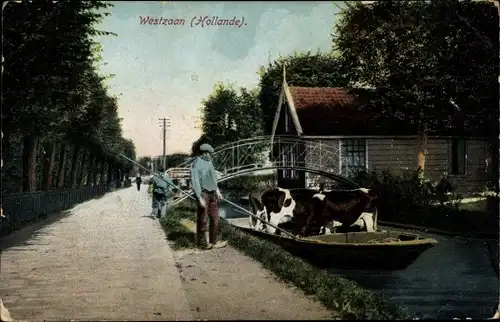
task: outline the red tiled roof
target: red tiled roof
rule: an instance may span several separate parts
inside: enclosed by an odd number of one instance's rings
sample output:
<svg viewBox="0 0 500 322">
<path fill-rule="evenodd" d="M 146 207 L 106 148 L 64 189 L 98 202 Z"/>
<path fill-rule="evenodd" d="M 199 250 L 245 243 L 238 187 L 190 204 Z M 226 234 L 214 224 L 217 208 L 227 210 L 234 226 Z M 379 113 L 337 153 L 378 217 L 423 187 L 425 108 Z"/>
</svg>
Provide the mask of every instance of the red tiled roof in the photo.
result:
<svg viewBox="0 0 500 322">
<path fill-rule="evenodd" d="M 411 124 L 407 121 L 398 120 L 394 118 L 380 115 L 374 108 L 372 112 L 362 106 L 370 102 L 370 97 L 377 92 L 366 90 L 352 90 L 347 88 L 337 87 L 299 87 L 289 86 L 289 88 L 304 135 L 332 136 L 337 135 L 341 136 L 348 135 L 415 135 L 417 132 L 416 126 Z M 448 129 L 444 129 L 432 131 L 436 135 L 456 135 L 455 130 Z"/>
<path fill-rule="evenodd" d="M 296 109 L 300 109 L 307 108 L 319 105 L 323 105 L 329 107 L 333 107 L 337 105 L 346 106 L 352 105 L 355 101 L 355 97 L 351 94 L 346 89 L 338 87 L 333 88 L 325 87 L 296 87 L 290 86 L 289 88 L 293 98 Z"/>
<path fill-rule="evenodd" d="M 303 129 L 304 135 L 339 135 L 352 134 L 357 129 L 364 128 L 363 114 L 357 109 L 358 103 L 356 95 L 350 93 L 348 89 L 337 87 L 333 88 L 323 87 L 297 87 L 289 86 L 290 90 L 300 123 Z"/>
</svg>

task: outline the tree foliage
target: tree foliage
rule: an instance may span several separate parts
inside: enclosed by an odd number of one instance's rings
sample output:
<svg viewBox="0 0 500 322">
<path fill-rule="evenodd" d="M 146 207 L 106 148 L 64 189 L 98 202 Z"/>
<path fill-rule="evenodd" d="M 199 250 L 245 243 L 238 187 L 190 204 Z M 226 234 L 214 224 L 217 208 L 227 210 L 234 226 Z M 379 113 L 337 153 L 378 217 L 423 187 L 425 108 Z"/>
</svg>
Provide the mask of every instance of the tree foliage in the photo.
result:
<svg viewBox="0 0 500 322">
<path fill-rule="evenodd" d="M 150 169 L 152 162 L 152 157 L 150 156 L 145 156 L 138 158 L 138 164 L 147 169 Z M 146 175 L 150 173 L 141 168 L 139 168 L 138 171 L 141 175 Z"/>
<path fill-rule="evenodd" d="M 117 108 L 117 100 L 109 94 L 103 82 L 105 78 L 98 73 L 97 64 L 100 58 L 100 45 L 95 42 L 94 36 L 113 34 L 96 30 L 95 25 L 108 13 L 104 11 L 112 5 L 102 1 L 46 1 L 24 1 L 20 3 L 9 3 L 4 7 L 3 40 L 5 60 L 3 78 L 2 113 L 2 128 L 5 134 L 4 149 L 7 148 L 6 162 L 14 172 L 12 178 L 22 178 L 23 191 L 33 191 L 40 188 L 47 189 L 76 186 L 81 183 L 94 184 L 122 176 L 130 167 L 127 162 L 115 156 L 121 152 L 135 160 L 135 148 L 132 142 L 123 138 Z M 16 179 L 8 183 L 7 191 L 18 191 L 20 182 Z M 23 169 L 15 169 L 21 163 Z M 19 156 L 19 144 L 22 152 Z"/>
<path fill-rule="evenodd" d="M 365 85 L 375 88 L 377 93 L 370 101 L 373 113 L 387 119 L 395 119 L 414 128 L 419 135 L 418 142 L 419 149 L 417 166 L 423 168 L 425 163 L 425 138 L 428 133 L 444 133 L 471 136 L 498 135 L 498 80 L 498 14 L 496 8 L 489 2 L 444 0 L 440 1 L 404 1 L 390 2 L 378 1 L 366 6 L 360 2 L 350 3 L 342 13 L 333 35 L 334 49 L 339 53 L 351 86 Z"/>
<path fill-rule="evenodd" d="M 259 72 L 260 80 L 259 104 L 262 112 L 263 127 L 267 135 L 271 133 L 274 116 L 276 111 L 283 80 L 283 70 L 286 65 L 286 79 L 288 84 L 292 86 L 317 87 L 342 87 L 346 85 L 347 81 L 344 69 L 335 55 L 328 53 L 295 53 L 292 55 L 280 58 L 268 64 L 268 67 L 261 67 Z"/>
<path fill-rule="evenodd" d="M 195 154 L 199 146 L 204 143 L 209 143 L 216 147 L 226 143 L 236 141 L 254 136 L 262 135 L 261 116 L 258 99 L 258 89 L 249 90 L 241 87 L 238 92 L 232 85 L 227 85 L 219 83 L 214 86 L 214 91 L 202 102 L 203 106 L 202 128 L 203 134 L 201 138 L 193 144 Z"/>
<path fill-rule="evenodd" d="M 339 52 L 351 86 L 367 85 L 378 89 L 377 99 L 371 101 L 379 113 L 415 124 L 421 132 L 455 128 L 458 133 L 466 131 L 479 131 L 483 129 L 495 127 L 489 120 L 497 109 L 498 97 L 498 13 L 494 6 L 487 2 L 446 0 L 442 1 L 378 1 L 370 5 L 364 5 L 360 2 L 351 3 L 342 13 L 333 35 L 334 49 Z"/>
</svg>

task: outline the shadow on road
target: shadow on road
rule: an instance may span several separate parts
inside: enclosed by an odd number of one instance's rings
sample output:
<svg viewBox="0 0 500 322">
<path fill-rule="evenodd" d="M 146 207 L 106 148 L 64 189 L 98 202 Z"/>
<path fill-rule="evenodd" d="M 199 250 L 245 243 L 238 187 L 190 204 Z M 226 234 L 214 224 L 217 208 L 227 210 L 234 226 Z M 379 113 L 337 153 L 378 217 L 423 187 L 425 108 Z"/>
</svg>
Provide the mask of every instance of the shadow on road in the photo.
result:
<svg viewBox="0 0 500 322">
<path fill-rule="evenodd" d="M 42 231 L 45 228 L 50 226 L 67 217 L 71 214 L 71 210 L 67 210 L 62 212 L 52 214 L 47 216 L 43 216 L 36 219 L 26 224 L 24 228 L 14 231 L 5 236 L 0 236 L 0 253 L 10 248 L 20 246 L 27 246 L 31 245 L 42 236 L 47 235 L 47 233 Z"/>
</svg>

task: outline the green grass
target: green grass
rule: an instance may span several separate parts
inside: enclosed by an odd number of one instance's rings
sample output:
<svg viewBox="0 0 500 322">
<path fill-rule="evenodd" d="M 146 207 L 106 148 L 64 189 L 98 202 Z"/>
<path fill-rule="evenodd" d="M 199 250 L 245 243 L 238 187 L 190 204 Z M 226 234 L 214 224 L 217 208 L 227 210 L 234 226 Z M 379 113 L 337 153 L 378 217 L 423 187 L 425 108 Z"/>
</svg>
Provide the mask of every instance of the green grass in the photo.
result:
<svg viewBox="0 0 500 322">
<path fill-rule="evenodd" d="M 335 312 L 332 318 L 351 319 L 403 319 L 409 317 L 408 313 L 400 308 L 388 304 L 379 296 L 370 291 L 364 289 L 354 282 L 344 278 L 333 275 L 324 270 L 315 267 L 301 259 L 293 256 L 289 252 L 270 242 L 256 238 L 238 230 L 226 222 L 221 220 L 220 227 L 222 237 L 238 250 L 261 263 L 265 268 L 273 272 L 282 280 L 293 284 L 309 295 L 313 295 L 328 308 Z M 167 216 L 164 226 L 165 230 L 171 234 L 176 231 L 185 232 L 187 237 L 181 237 L 179 243 L 192 244 L 194 234 L 186 232 L 185 226 L 179 227 L 180 219 L 189 219 L 195 221 L 195 209 L 193 203 L 185 203 L 184 206 L 175 207 Z"/>
<path fill-rule="evenodd" d="M 485 199 L 481 200 L 479 200 L 471 202 L 463 202 L 458 205 L 459 210 L 478 211 L 484 211 L 484 212 L 488 211 L 488 201 Z"/>
<path fill-rule="evenodd" d="M 185 203 L 168 210 L 166 216 L 160 220 L 161 225 L 165 232 L 168 240 L 172 242 L 172 248 L 175 250 L 195 248 L 196 246 L 196 235 L 181 223 L 181 219 L 188 219 L 196 222 L 196 212 L 194 205 Z"/>
</svg>

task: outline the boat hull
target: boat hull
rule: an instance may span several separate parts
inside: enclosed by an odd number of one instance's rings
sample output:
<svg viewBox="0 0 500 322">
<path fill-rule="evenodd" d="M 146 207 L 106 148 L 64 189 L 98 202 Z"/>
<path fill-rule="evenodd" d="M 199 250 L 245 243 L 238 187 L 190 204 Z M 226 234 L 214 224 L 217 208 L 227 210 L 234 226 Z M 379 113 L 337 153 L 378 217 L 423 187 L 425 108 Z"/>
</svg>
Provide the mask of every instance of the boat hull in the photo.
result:
<svg viewBox="0 0 500 322">
<path fill-rule="evenodd" d="M 240 230 L 256 237 L 268 240 L 280 246 L 295 256 L 300 257 L 317 266 L 324 268 L 385 270 L 397 270 L 404 269 L 412 263 L 424 252 L 438 243 L 435 239 L 423 238 L 418 235 L 392 231 L 362 232 L 326 235 L 297 239 L 273 235 L 237 225 L 232 225 Z M 387 239 L 387 238 L 396 238 L 400 241 L 373 243 L 366 242 L 371 239 Z"/>
</svg>

